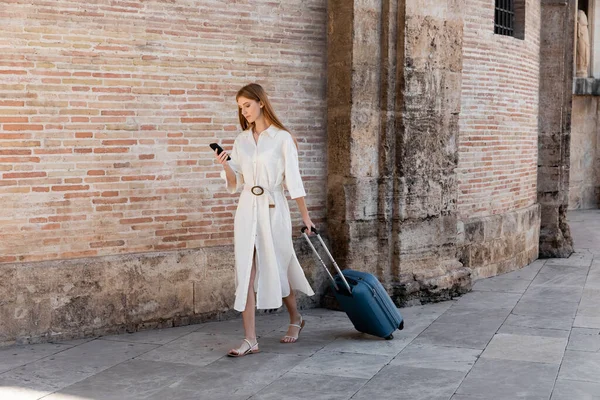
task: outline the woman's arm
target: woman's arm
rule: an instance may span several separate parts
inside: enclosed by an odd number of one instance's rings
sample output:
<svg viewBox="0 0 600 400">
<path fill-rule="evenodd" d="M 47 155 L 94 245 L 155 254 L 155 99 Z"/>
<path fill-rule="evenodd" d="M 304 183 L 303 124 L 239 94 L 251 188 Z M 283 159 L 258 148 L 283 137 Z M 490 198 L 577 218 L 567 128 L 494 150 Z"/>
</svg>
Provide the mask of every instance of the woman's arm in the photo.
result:
<svg viewBox="0 0 600 400">
<path fill-rule="evenodd" d="M 305 197 L 299 197 L 295 199 L 297 203 L 300 212 L 305 226 L 309 228 L 309 231 L 308 233 L 310 236 L 313 226 L 316 230 L 316 227 L 312 221 L 311 221 L 305 200 Z"/>
<path fill-rule="evenodd" d="M 225 180 L 227 191 L 232 194 L 241 189 L 244 183 L 243 176 L 240 171 L 237 149 L 237 141 L 233 146 L 231 154 L 231 160 L 227 162 L 228 153 L 224 151 L 219 155 L 215 152 L 215 158 L 218 163 L 222 165 L 223 169 L 220 174 L 221 178 Z"/>
<path fill-rule="evenodd" d="M 227 186 L 235 186 L 237 182 L 236 175 L 232 168 L 230 166 L 227 160 L 228 153 L 224 151 L 219 155 L 217 154 L 217 150 L 214 151 L 217 162 L 221 164 L 226 174 Z"/>
</svg>

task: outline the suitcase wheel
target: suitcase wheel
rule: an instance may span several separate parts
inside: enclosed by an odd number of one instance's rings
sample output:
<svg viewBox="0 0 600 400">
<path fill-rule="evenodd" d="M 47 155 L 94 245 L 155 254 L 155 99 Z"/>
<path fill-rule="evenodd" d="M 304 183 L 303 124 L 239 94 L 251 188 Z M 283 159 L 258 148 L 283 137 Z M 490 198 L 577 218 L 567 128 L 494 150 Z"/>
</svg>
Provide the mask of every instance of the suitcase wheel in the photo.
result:
<svg viewBox="0 0 600 400">
<path fill-rule="evenodd" d="M 403 330 L 404 328 L 404 321 L 402 321 L 399 326 L 398 328 L 399 330 Z"/>
<path fill-rule="evenodd" d="M 389 336 L 385 337 L 385 340 L 392 340 L 393 339 L 393 335 L 391 333 Z"/>
</svg>

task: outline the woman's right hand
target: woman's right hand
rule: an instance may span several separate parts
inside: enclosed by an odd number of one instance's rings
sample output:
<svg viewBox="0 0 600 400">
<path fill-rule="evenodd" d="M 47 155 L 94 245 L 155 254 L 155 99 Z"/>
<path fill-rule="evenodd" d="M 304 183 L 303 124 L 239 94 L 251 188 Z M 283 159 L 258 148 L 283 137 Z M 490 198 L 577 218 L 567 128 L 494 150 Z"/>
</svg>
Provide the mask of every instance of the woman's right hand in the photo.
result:
<svg viewBox="0 0 600 400">
<path fill-rule="evenodd" d="M 227 160 L 228 154 L 226 151 L 222 151 L 220 155 L 217 154 L 217 150 L 214 150 L 216 161 L 222 165 L 224 167 L 226 167 L 228 165 L 228 161 Z"/>
</svg>

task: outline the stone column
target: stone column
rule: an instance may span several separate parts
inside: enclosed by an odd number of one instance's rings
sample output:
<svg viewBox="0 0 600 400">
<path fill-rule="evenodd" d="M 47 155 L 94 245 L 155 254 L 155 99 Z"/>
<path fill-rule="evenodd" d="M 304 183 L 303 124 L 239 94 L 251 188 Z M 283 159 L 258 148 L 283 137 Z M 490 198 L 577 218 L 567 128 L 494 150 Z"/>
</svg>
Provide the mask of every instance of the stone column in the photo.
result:
<svg viewBox="0 0 600 400">
<path fill-rule="evenodd" d="M 573 61 L 576 2 L 561 0 L 542 0 L 542 15 L 540 57 L 540 104 L 538 153 L 538 201 L 541 207 L 540 243 L 539 250 L 540 257 L 568 257 L 573 251 L 573 243 L 566 217 L 568 207 L 569 185 L 571 121 L 573 86 Z"/>
<path fill-rule="evenodd" d="M 458 120 L 462 63 L 462 17 L 458 0 L 355 0 L 330 0 L 328 6 L 329 17 L 328 70 L 328 221 L 335 254 L 343 266 L 376 274 L 400 304 L 415 298 L 426 301 L 468 290 L 470 284 L 469 272 L 458 260 L 460 240 L 456 210 L 456 176 Z"/>
</svg>

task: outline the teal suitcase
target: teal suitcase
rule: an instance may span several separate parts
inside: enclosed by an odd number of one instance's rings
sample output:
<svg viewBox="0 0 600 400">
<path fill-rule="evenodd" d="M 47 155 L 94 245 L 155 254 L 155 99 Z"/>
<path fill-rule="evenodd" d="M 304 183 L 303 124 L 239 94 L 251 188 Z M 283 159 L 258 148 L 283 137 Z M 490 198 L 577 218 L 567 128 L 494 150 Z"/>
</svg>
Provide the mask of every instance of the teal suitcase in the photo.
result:
<svg viewBox="0 0 600 400">
<path fill-rule="evenodd" d="M 337 300 L 342 308 L 346 313 L 356 329 L 361 332 L 384 338 L 388 340 L 393 339 L 393 333 L 398 329 L 402 330 L 404 326 L 404 321 L 399 311 L 382 285 L 374 275 L 367 273 L 348 269 L 341 271 L 318 232 L 313 227 L 313 232 L 317 234 L 318 239 L 339 273 L 333 277 L 305 232 L 307 228 L 303 227 L 301 232 L 311 248 L 325 269 L 333 285 L 333 289 Z"/>
</svg>

